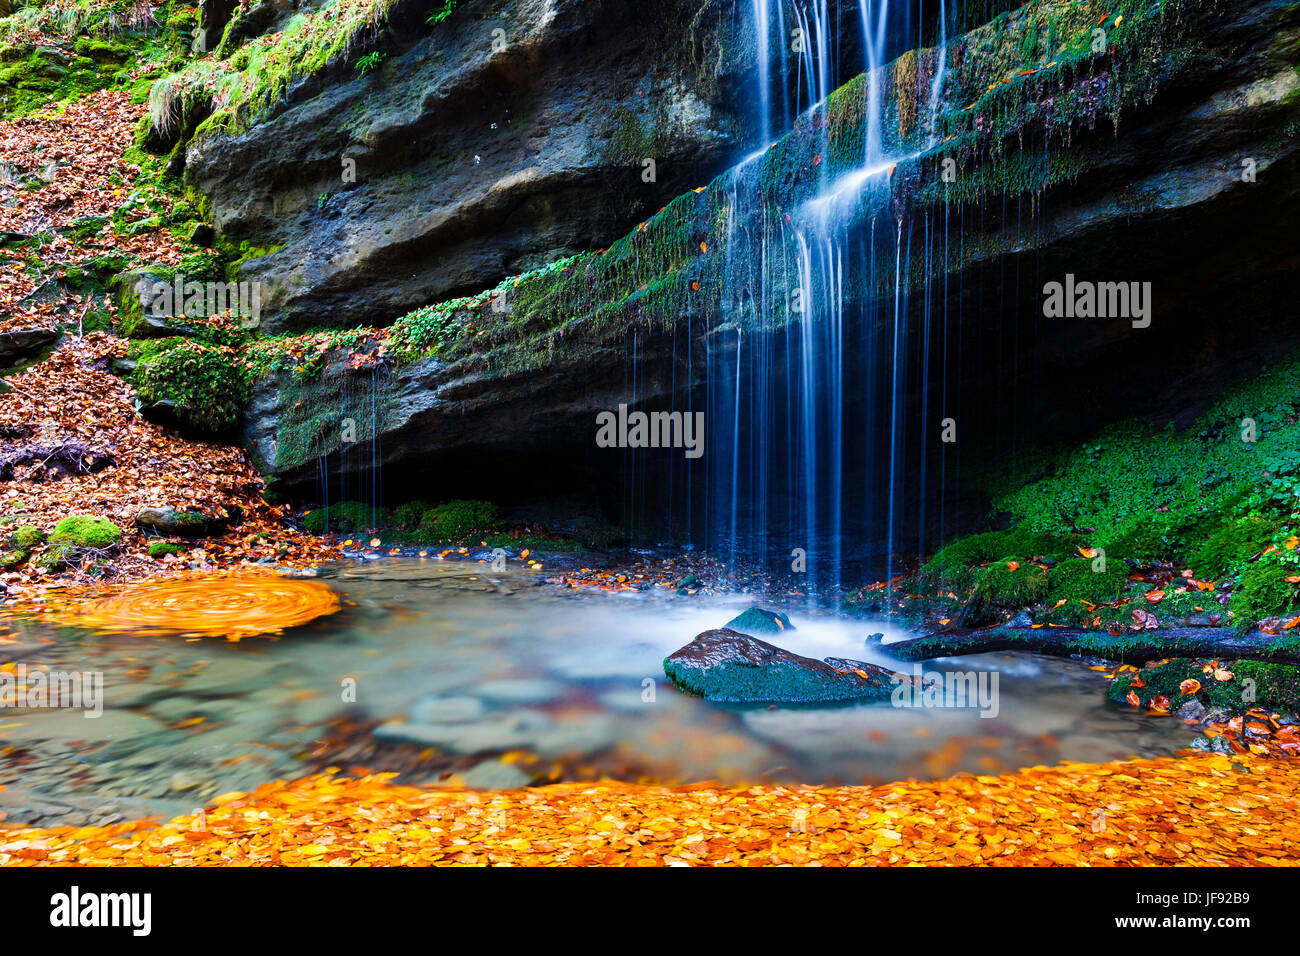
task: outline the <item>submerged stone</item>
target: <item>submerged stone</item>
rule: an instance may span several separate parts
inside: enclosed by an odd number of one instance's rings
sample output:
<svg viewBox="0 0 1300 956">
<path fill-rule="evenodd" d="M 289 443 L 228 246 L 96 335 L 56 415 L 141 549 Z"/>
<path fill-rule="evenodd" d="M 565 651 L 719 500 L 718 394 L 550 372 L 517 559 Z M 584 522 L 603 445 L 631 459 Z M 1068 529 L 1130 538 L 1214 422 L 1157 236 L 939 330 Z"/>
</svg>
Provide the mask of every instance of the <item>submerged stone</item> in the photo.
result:
<svg viewBox="0 0 1300 956">
<path fill-rule="evenodd" d="M 741 614 L 727 622 L 724 627 L 747 634 L 779 634 L 796 629 L 785 614 L 756 606 L 752 606 Z"/>
<path fill-rule="evenodd" d="M 704 632 L 664 660 L 665 673 L 679 689 L 714 701 L 740 703 L 818 703 L 857 700 L 883 700 L 889 697 L 896 683 L 890 671 L 864 662 L 837 662 L 854 666 L 841 668 L 826 662 L 803 657 L 727 627 Z"/>
</svg>

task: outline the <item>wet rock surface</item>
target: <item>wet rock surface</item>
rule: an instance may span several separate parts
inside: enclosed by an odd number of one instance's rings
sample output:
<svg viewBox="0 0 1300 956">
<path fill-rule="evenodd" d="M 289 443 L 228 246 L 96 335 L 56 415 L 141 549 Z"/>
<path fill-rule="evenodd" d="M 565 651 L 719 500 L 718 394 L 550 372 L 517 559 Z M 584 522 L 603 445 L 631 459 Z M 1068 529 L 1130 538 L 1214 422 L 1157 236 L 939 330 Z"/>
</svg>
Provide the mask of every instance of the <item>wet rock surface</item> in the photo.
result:
<svg viewBox="0 0 1300 956">
<path fill-rule="evenodd" d="M 673 196 L 706 181 L 740 155 L 745 130 L 736 111 L 753 105 L 723 95 L 732 61 L 720 52 L 736 22 L 734 4 L 663 3 L 646 6 L 624 0 L 489 0 L 466 7 L 429 30 L 423 5 L 399 3 L 389 14 L 386 63 L 368 75 L 327 74 L 298 83 L 288 101 L 243 134 L 199 137 L 185 152 L 185 178 L 212 200 L 214 227 L 229 241 L 247 240 L 271 251 L 242 263 L 240 280 L 265 282 L 264 327 L 273 331 L 321 325 L 386 324 L 412 308 L 495 285 L 501 279 L 611 240 Z M 342 178 L 343 158 L 353 161 L 355 176 Z M 653 159 L 654 176 L 644 180 L 645 159 Z"/>
<path fill-rule="evenodd" d="M 664 668 L 670 679 L 681 689 L 714 701 L 740 703 L 818 703 L 822 702 L 887 699 L 896 685 L 891 672 L 872 664 L 863 663 L 851 669 L 841 670 L 824 661 L 803 657 L 729 628 L 721 628 L 701 633 L 690 643 L 665 659 Z"/>
</svg>

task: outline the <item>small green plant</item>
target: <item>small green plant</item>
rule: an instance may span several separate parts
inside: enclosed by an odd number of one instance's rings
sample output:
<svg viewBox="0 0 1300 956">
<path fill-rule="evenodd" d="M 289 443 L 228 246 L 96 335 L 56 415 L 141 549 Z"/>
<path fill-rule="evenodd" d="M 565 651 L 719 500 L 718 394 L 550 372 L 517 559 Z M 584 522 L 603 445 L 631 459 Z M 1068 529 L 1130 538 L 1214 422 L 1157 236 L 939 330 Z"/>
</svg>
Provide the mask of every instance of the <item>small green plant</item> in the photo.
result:
<svg viewBox="0 0 1300 956">
<path fill-rule="evenodd" d="M 317 202 L 317 208 L 320 209 L 324 207 L 329 197 L 328 192 L 323 192 L 319 194 Z"/>
<path fill-rule="evenodd" d="M 379 51 L 374 51 L 359 58 L 355 65 L 355 67 L 362 76 L 366 75 L 379 67 L 386 57 L 386 53 Z"/>
<path fill-rule="evenodd" d="M 432 25 L 438 24 L 446 20 L 459 5 L 459 0 L 444 0 L 442 8 L 431 13 L 427 18 L 426 23 Z"/>
</svg>

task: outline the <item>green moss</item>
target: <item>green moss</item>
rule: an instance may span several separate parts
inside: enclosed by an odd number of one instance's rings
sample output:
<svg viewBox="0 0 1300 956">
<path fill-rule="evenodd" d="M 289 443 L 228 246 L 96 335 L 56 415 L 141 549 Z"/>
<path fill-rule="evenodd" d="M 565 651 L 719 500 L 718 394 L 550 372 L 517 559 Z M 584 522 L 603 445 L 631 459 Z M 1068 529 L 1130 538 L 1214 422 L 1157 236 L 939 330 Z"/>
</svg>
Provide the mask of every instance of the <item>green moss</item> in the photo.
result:
<svg viewBox="0 0 1300 956">
<path fill-rule="evenodd" d="M 405 530 L 413 530 L 418 527 L 425 513 L 433 506 L 427 502 L 418 500 L 404 503 L 393 509 L 392 516 L 392 523 L 395 528 Z"/>
<path fill-rule="evenodd" d="M 433 542 L 459 543 L 473 537 L 498 530 L 502 519 L 496 506 L 489 502 L 480 500 L 454 500 L 436 506 L 425 513 L 419 527 L 419 532 Z"/>
<path fill-rule="evenodd" d="M 973 567 L 994 559 L 1004 551 L 1005 533 L 996 531 L 976 534 L 959 539 L 940 549 L 922 568 L 921 576 L 928 586 L 942 590 L 966 591 L 974 584 L 975 578 Z"/>
<path fill-rule="evenodd" d="M 1006 612 L 1027 608 L 1041 601 L 1046 596 L 1048 585 L 1046 572 L 1039 566 L 1010 557 L 1005 557 L 991 563 L 979 573 L 968 614 L 968 623 L 985 623 L 996 620 Z"/>
<path fill-rule="evenodd" d="M 122 541 L 122 530 L 108 518 L 85 515 L 63 518 L 50 534 L 47 548 L 41 560 L 42 565 L 50 570 L 59 570 L 74 562 L 82 560 L 87 554 L 101 554 L 117 547 Z"/>
<path fill-rule="evenodd" d="M 46 536 L 39 528 L 29 525 L 24 525 L 19 527 L 7 537 L 7 544 L 11 547 L 30 551 L 44 542 Z"/>
<path fill-rule="evenodd" d="M 1193 699 L 1210 709 L 1240 715 L 1255 707 L 1274 712 L 1300 713 L 1300 667 L 1249 660 L 1219 663 L 1234 677 L 1226 682 L 1204 672 L 1202 661 L 1179 659 L 1148 666 L 1139 672 L 1123 672 L 1108 685 L 1107 696 L 1115 702 L 1125 702 L 1130 691 L 1136 695 L 1142 708 L 1147 708 L 1155 697 L 1162 696 L 1169 700 L 1173 711 Z M 1181 685 L 1188 680 L 1196 680 L 1201 688 L 1192 694 L 1182 693 Z M 1139 677 L 1143 687 L 1133 687 L 1135 677 Z"/>
<path fill-rule="evenodd" d="M 208 345 L 183 339 L 172 338 L 147 342 L 136 352 L 137 364 L 129 379 L 144 403 L 169 402 L 181 427 L 204 433 L 226 433 L 234 428 L 247 401 L 251 383 L 249 374 L 237 358 L 233 349 Z"/>
<path fill-rule="evenodd" d="M 794 629 L 787 615 L 783 613 L 753 606 L 722 625 L 726 628 L 753 636 L 758 635 L 779 635 Z"/>
<path fill-rule="evenodd" d="M 1205 579 L 1214 580 L 1224 576 L 1244 564 L 1246 560 L 1260 553 L 1270 544 L 1277 529 L 1276 524 L 1258 516 L 1248 516 L 1232 522 L 1215 533 L 1191 553 L 1190 562 L 1192 568 Z"/>
<path fill-rule="evenodd" d="M 1300 356 L 1292 356 L 1238 381 L 1194 423 L 1181 429 L 1133 421 L 1115 425 L 1081 446 L 1041 450 L 1035 462 L 1020 456 L 1004 461 L 985 483 L 997 510 L 1009 512 L 1019 521 L 1039 530 L 1078 527 L 1092 544 L 1102 546 L 1110 559 L 1118 555 L 1143 563 L 1168 560 L 1215 578 L 1243 572 L 1248 558 L 1266 546 L 1270 528 L 1274 538 L 1289 536 L 1300 495 L 1300 400 L 1293 387 L 1300 370 Z M 1243 420 L 1254 422 L 1255 441 L 1243 441 Z M 1047 471 L 1047 476 L 1025 484 L 1023 474 Z"/>
<path fill-rule="evenodd" d="M 169 555 L 178 555 L 184 553 L 185 549 L 183 545 L 161 541 L 149 542 L 147 549 L 149 556 L 156 559 L 160 559 Z"/>
<path fill-rule="evenodd" d="M 49 539 L 51 545 L 64 545 L 70 547 L 104 549 L 121 543 L 122 531 L 118 526 L 107 518 L 86 515 L 65 517 L 56 525 Z"/>
<path fill-rule="evenodd" d="M 1104 570 L 1096 570 L 1096 559 L 1077 558 L 1064 561 L 1052 568 L 1048 575 L 1048 600 L 1053 602 L 1064 599 L 1068 601 L 1083 600 L 1095 604 L 1117 601 L 1127 584 L 1127 569 L 1122 562 L 1110 560 L 1106 562 Z"/>
<path fill-rule="evenodd" d="M 921 573 L 921 585 L 928 589 L 966 591 L 976 582 L 976 567 L 1003 555 L 1012 555 L 1015 560 L 1026 562 L 1036 558 L 1055 558 L 1071 552 L 1072 544 L 1068 538 L 1054 534 L 1035 531 L 1021 524 L 1009 530 L 977 533 L 954 541 L 938 551 L 923 567 Z"/>
<path fill-rule="evenodd" d="M 1288 582 L 1285 578 L 1295 575 L 1295 565 L 1267 555 L 1246 569 L 1232 595 L 1229 608 L 1233 613 L 1234 622 L 1241 629 L 1246 629 L 1269 617 L 1286 614 L 1296 609 L 1300 591 L 1295 584 Z"/>
<path fill-rule="evenodd" d="M 23 525 L 6 535 L 0 542 L 0 570 L 12 570 L 23 565 L 30 559 L 32 551 L 45 541 L 45 535 L 40 529 L 30 525 Z"/>
<path fill-rule="evenodd" d="M 388 514 L 386 509 L 367 502 L 355 501 L 341 501 L 309 512 L 304 519 L 304 529 L 310 533 L 319 535 L 331 532 L 347 534 L 382 529 L 388 525 Z"/>
<path fill-rule="evenodd" d="M 179 135 L 181 139 L 246 129 L 260 114 L 282 98 L 296 80 L 322 72 L 348 56 L 375 57 L 375 52 L 365 52 L 367 44 L 378 34 L 396 0 L 380 0 L 376 4 L 361 5 L 330 0 L 319 8 L 290 17 L 279 32 L 258 36 L 239 46 L 232 39 L 237 23 L 244 17 L 241 9 L 235 16 L 213 55 L 190 62 L 182 69 L 155 82 L 149 93 L 152 134 L 170 145 Z M 201 123 L 189 126 L 186 117 L 206 116 Z"/>
<path fill-rule="evenodd" d="M 1098 614 L 1095 606 L 1117 601 L 1127 586 L 1127 569 L 1123 562 L 1111 559 L 1106 561 L 1102 571 L 1096 558 L 1076 558 L 1063 561 L 1049 570 L 1046 600 L 1049 608 L 1039 622 L 1063 624 L 1069 626 L 1087 626 Z"/>
</svg>

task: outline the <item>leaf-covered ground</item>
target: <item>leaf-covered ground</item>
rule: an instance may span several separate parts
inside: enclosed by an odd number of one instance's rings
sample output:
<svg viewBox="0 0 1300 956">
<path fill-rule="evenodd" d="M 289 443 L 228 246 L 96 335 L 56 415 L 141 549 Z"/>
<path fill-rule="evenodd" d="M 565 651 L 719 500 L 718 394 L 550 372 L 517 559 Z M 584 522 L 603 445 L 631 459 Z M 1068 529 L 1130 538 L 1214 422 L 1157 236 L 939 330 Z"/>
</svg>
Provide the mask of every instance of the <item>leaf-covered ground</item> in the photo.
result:
<svg viewBox="0 0 1300 956">
<path fill-rule="evenodd" d="M 123 157 L 143 108 L 121 90 L 102 90 L 0 125 L 0 233 L 14 240 L 0 246 L 0 331 L 41 328 L 62 330 L 65 337 L 53 354 L 6 378 L 0 389 L 0 434 L 5 448 L 55 447 L 69 442 L 111 455 L 113 464 L 92 474 L 50 477 L 39 461 L 14 467 L 11 479 L 0 481 L 0 512 L 9 528 L 28 524 L 49 533 L 61 518 L 84 513 L 110 518 L 126 533 L 121 547 L 57 573 L 42 568 L 40 548 L 20 567 L 0 573 L 0 585 L 31 600 L 49 587 L 91 580 L 137 580 L 195 569 L 217 570 L 262 562 L 299 566 L 338 555 L 337 548 L 284 526 L 285 510 L 269 505 L 261 496 L 262 481 L 241 448 L 189 439 L 139 418 L 128 383 L 110 371 L 110 362 L 125 355 L 127 343 L 102 329 L 116 318 L 111 296 L 87 292 L 99 267 L 120 271 L 142 264 L 177 263 L 197 250 L 154 219 L 176 201 Z M 147 554 L 148 539 L 134 529 L 134 514 L 148 506 L 219 508 L 238 506 L 246 521 L 229 534 L 195 544 L 184 541 L 182 553 L 155 559 Z"/>
<path fill-rule="evenodd" d="M 114 580 L 139 580 L 194 569 L 214 570 L 245 566 L 265 560 L 281 565 L 300 566 L 338 555 L 337 547 L 285 526 L 285 509 L 268 504 L 261 496 L 261 480 L 241 448 L 186 440 L 171 431 L 144 421 L 135 413 L 128 384 L 102 368 L 108 359 L 121 352 L 123 342 L 104 333 L 93 333 L 65 344 L 52 357 L 7 380 L 12 390 L 0 396 L 0 429 L 29 443 L 52 445 L 74 440 L 110 453 L 115 463 L 95 473 L 29 481 L 34 466 L 16 468 L 14 480 L 0 482 L 0 512 L 48 532 L 68 514 L 93 514 L 111 519 L 125 531 L 122 547 L 105 559 L 93 558 L 63 574 L 52 574 L 41 565 L 39 551 L 17 569 L 0 574 L 0 583 L 31 598 L 48 587 L 102 578 L 109 570 Z M 141 508 L 159 506 L 212 508 L 213 504 L 238 506 L 244 513 L 243 524 L 222 536 L 184 545 L 185 552 L 156 559 L 147 555 L 148 538 L 136 530 L 133 517 Z"/>
<path fill-rule="evenodd" d="M 325 775 L 265 785 L 251 794 L 226 794 L 204 812 L 163 824 L 129 823 L 105 827 L 0 830 L 0 864 L 95 865 L 852 865 L 1230 865 L 1289 865 L 1300 861 L 1300 763 L 1216 756 L 1030 768 L 1013 774 L 858 788 L 692 786 L 672 788 L 617 783 L 571 784 L 499 793 L 394 787 L 383 774 L 351 778 Z"/>
</svg>

